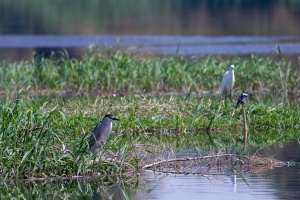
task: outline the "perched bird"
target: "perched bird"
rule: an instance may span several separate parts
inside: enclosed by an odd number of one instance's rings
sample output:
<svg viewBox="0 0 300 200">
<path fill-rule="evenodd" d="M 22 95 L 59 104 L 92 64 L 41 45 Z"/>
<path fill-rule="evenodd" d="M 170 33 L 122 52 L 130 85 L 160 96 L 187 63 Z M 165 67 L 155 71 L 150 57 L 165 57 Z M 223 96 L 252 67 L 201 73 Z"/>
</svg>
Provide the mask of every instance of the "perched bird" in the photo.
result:
<svg viewBox="0 0 300 200">
<path fill-rule="evenodd" d="M 112 130 L 112 122 L 119 119 L 114 117 L 112 114 L 108 114 L 103 117 L 103 118 L 96 126 L 92 132 L 90 137 L 90 141 L 89 143 L 90 149 L 93 154 L 100 152 L 105 143 L 107 139 L 110 135 Z"/>
<path fill-rule="evenodd" d="M 243 91 L 241 95 L 238 99 L 236 107 L 237 108 L 240 104 L 244 104 L 244 103 L 249 95 L 254 95 L 246 91 Z"/>
<path fill-rule="evenodd" d="M 226 98 L 228 95 L 229 93 L 229 97 L 232 103 L 233 103 L 231 96 L 233 94 L 231 93 L 234 85 L 235 80 L 234 73 L 234 65 L 231 65 L 230 70 L 225 73 L 222 79 L 221 86 L 221 91 L 220 89 L 221 97 L 226 100 Z"/>
</svg>

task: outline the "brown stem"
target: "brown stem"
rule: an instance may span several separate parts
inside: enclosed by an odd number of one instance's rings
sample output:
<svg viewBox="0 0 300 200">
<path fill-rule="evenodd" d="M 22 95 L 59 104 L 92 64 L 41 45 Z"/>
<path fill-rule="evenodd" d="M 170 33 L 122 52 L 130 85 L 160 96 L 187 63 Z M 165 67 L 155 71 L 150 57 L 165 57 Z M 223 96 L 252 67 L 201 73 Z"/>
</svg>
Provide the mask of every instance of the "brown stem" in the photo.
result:
<svg viewBox="0 0 300 200">
<path fill-rule="evenodd" d="M 247 141 L 247 134 L 248 130 L 247 126 L 246 115 L 244 104 L 242 104 L 243 117 L 244 131 L 244 151 L 246 149 Z"/>
</svg>

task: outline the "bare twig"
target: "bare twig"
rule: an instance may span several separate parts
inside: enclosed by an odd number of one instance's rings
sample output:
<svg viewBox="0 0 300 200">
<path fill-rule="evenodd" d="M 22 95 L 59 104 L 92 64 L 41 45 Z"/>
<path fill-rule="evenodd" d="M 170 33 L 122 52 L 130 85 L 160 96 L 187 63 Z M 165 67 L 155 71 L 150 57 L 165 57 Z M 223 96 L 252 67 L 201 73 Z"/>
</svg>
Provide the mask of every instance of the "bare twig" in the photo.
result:
<svg viewBox="0 0 300 200">
<path fill-rule="evenodd" d="M 223 154 L 221 155 L 214 155 L 204 156 L 191 158 L 185 157 L 187 158 L 179 158 L 163 160 L 156 162 L 146 165 L 143 167 L 141 168 L 146 169 L 152 167 L 159 164 L 171 162 L 180 161 L 193 161 L 203 159 L 211 158 L 222 157 L 227 157 L 225 156 L 232 157 L 239 157 L 239 155 L 233 154 Z"/>
<path fill-rule="evenodd" d="M 150 168 L 155 166 L 158 165 L 169 163 L 176 162 L 194 161 L 204 159 L 206 160 L 208 164 L 207 163 L 208 166 L 213 165 L 221 160 L 217 159 L 219 158 L 234 158 L 238 159 L 234 161 L 229 163 L 225 162 L 220 164 L 226 166 L 231 163 L 231 164 L 235 165 L 237 161 L 242 165 L 245 166 L 275 166 L 279 164 L 282 164 L 283 162 L 276 160 L 272 158 L 264 158 L 256 156 L 249 156 L 243 155 L 245 156 L 234 154 L 219 154 L 217 155 L 212 155 L 197 157 L 191 158 L 185 157 L 187 158 L 180 158 L 168 159 L 162 160 L 148 164 L 142 167 L 144 169 Z M 216 162 L 211 162 L 210 158 L 217 158 Z"/>
<path fill-rule="evenodd" d="M 245 151 L 247 144 L 247 134 L 248 130 L 246 118 L 246 114 L 245 110 L 244 103 L 242 105 L 243 117 L 244 131 L 244 151 Z"/>
</svg>

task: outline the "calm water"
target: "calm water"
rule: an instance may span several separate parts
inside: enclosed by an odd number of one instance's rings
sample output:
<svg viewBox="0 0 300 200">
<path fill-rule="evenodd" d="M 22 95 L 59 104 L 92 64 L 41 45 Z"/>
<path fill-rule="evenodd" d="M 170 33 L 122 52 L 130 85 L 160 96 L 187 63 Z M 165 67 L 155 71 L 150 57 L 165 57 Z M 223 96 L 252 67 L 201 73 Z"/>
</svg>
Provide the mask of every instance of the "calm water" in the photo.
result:
<svg viewBox="0 0 300 200">
<path fill-rule="evenodd" d="M 299 24 L 300 18 L 300 1 L 294 0 L 233 0 L 229 1 L 217 0 L 123 0 L 101 0 L 97 1 L 91 0 L 74 0 L 70 1 L 50 0 L 41 1 L 31 0 L 1 0 L 0 5 L 0 60 L 26 60 L 31 59 L 33 53 L 49 57 L 52 51 L 58 51 L 64 48 L 68 50 L 70 57 L 79 56 L 86 51 L 88 45 L 94 44 L 99 46 L 99 51 L 104 51 L 108 47 L 125 50 L 133 46 L 132 52 L 151 52 L 155 54 L 171 54 L 178 53 L 186 55 L 209 55 L 264 54 L 271 54 L 274 50 L 276 44 L 280 44 L 283 54 L 294 55 L 295 59 L 300 53 L 300 28 Z"/>
<path fill-rule="evenodd" d="M 136 191 L 134 198 L 139 200 L 142 199 L 148 200 L 161 199 L 165 200 L 178 199 L 222 199 L 226 200 L 235 199 L 242 199 L 246 200 L 259 199 L 300 199 L 300 165 L 296 166 L 290 166 L 278 167 L 259 174 L 246 174 L 242 177 L 247 181 L 248 186 L 241 177 L 236 176 L 236 184 L 234 180 L 234 176 L 222 176 L 216 177 L 210 176 L 206 177 L 191 175 L 169 175 L 162 179 L 149 184 L 145 187 Z M 270 157 L 270 156 L 283 161 L 296 162 L 300 162 L 300 146 L 299 142 L 293 142 L 286 144 L 279 144 L 273 145 L 260 151 L 261 155 Z M 149 181 L 156 176 L 152 172 L 147 172 L 145 175 Z M 157 175 L 156 178 L 159 178 L 163 175 Z"/>
<path fill-rule="evenodd" d="M 147 171 L 141 175 L 141 179 L 137 189 L 129 189 L 134 186 L 127 186 L 121 183 L 109 186 L 105 185 L 99 185 L 96 179 L 72 180 L 34 181 L 28 181 L 6 182 L 0 184 L 0 195 L 1 199 L 23 198 L 26 199 L 91 199 L 125 199 L 148 200 L 160 199 L 164 200 L 199 199 L 242 199 L 246 200 L 259 199 L 281 199 L 288 200 L 293 199 L 295 200 L 300 199 L 300 165 L 296 166 L 289 166 L 279 167 L 256 174 L 243 174 L 245 181 L 239 176 L 233 177 L 230 172 L 227 176 L 207 176 L 207 177 L 192 175 L 164 175 Z M 274 158 L 284 161 L 295 162 L 300 162 L 300 143 L 299 141 L 286 144 L 277 144 L 260 150 L 261 156 L 274 156 Z"/>
</svg>

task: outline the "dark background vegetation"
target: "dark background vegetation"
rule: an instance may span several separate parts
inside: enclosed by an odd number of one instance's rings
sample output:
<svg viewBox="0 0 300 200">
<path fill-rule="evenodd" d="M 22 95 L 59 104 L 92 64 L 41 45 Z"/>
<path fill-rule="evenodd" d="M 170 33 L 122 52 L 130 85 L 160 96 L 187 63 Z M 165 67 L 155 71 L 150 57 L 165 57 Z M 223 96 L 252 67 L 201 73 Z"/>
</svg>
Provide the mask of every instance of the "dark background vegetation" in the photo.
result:
<svg viewBox="0 0 300 200">
<path fill-rule="evenodd" d="M 90 0 L 47 0 L 43 1 L 27 0 L 2 0 L 0 3 L 0 34 L 169 34 L 174 34 L 187 35 L 191 34 L 202 35 L 300 35 L 300 29 L 298 25 L 300 14 L 300 1 L 296 0 L 163 0 L 165 1 L 157 0 L 102 0 L 98 1 Z"/>
</svg>

